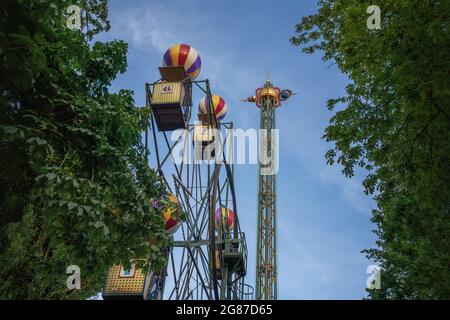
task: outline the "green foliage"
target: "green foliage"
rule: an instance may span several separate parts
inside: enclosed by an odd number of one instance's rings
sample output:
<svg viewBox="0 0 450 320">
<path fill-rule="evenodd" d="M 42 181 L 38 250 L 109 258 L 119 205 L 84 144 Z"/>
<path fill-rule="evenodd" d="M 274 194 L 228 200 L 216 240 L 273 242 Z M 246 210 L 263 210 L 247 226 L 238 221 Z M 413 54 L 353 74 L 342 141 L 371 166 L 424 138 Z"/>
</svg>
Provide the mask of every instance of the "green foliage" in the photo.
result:
<svg viewBox="0 0 450 320">
<path fill-rule="evenodd" d="M 369 14 L 365 10 L 374 1 L 348 0 L 321 0 L 317 14 L 303 18 L 296 28 L 297 36 L 290 40 L 295 45 L 302 46 L 305 53 L 310 53 L 320 50 L 323 54 L 323 59 L 333 61 L 350 79 L 345 96 L 328 101 L 328 109 L 339 108 L 325 132 L 324 139 L 335 142 L 335 148 L 327 152 L 326 157 L 329 164 L 336 162 L 343 166 L 343 174 L 353 177 L 355 167 L 364 168 L 369 171 L 364 183 L 366 193 L 374 195 L 379 209 L 373 211 L 372 221 L 377 225 L 377 248 L 365 251 L 368 257 L 380 263 L 383 269 L 381 280 L 381 290 L 369 290 L 369 296 L 374 299 L 419 299 L 450 298 L 450 160 L 450 78 L 448 70 L 450 63 L 450 33 L 448 23 L 450 12 L 450 2 L 435 0 L 386 0 L 378 3 L 381 9 L 381 30 L 369 30 L 365 24 Z"/>
<path fill-rule="evenodd" d="M 162 262 L 161 248 L 168 245 L 169 240 L 165 232 L 162 217 L 151 205 L 151 197 L 160 198 L 166 195 L 164 186 L 153 170 L 148 167 L 140 137 L 151 116 L 146 109 L 135 107 L 132 92 L 125 90 L 112 94 L 107 89 L 118 74 L 126 71 L 127 44 L 121 41 L 88 44 L 94 33 L 108 29 L 106 1 L 80 1 L 79 5 L 84 9 L 88 8 L 91 28 L 84 31 L 71 31 L 66 26 L 66 8 L 73 2 L 61 0 L 4 0 L 1 7 L 0 32 L 0 61 L 2 73 L 0 80 L 0 240 L 0 299 L 69 299 L 86 298 L 101 290 L 108 268 L 115 263 L 129 264 L 131 258 L 148 258 L 152 267 L 158 268 Z M 81 268 L 81 290 L 69 291 L 66 286 L 66 267 L 73 264 Z"/>
</svg>

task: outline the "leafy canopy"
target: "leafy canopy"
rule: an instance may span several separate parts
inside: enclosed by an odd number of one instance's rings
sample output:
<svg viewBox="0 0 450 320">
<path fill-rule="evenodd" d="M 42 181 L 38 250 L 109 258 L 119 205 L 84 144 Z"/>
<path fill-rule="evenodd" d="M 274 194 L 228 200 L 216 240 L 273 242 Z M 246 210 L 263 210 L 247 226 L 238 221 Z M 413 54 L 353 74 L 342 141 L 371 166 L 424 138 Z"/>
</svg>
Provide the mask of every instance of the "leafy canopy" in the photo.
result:
<svg viewBox="0 0 450 320">
<path fill-rule="evenodd" d="M 147 258 L 153 268 L 162 264 L 161 248 L 168 245 L 168 240 L 160 214 L 151 206 L 151 198 L 165 197 L 165 188 L 153 170 L 148 167 L 140 135 L 149 122 L 149 111 L 134 106 L 133 93 L 125 89 L 113 94 L 108 88 L 118 74 L 126 71 L 127 44 L 118 40 L 105 43 L 90 41 L 95 34 L 109 29 L 107 18 L 107 0 L 78 1 L 83 11 L 83 30 L 74 32 L 66 27 L 67 7 L 74 2 L 62 0 L 2 0 L 0 26 L 0 62 L 2 73 L 0 80 L 0 267 L 0 297 L 15 299 L 49 299 L 86 298 L 101 290 L 108 268 L 115 263 L 129 264 L 131 258 Z M 81 290 L 69 291 L 66 286 L 66 267 L 77 264 L 81 270 Z"/>
<path fill-rule="evenodd" d="M 377 248 L 365 251 L 368 257 L 380 263 L 383 269 L 381 276 L 381 290 L 369 290 L 370 298 L 420 299 L 435 298 L 450 298 L 450 160 L 450 78 L 449 74 L 450 58 L 450 34 L 448 20 L 450 13 L 450 2 L 437 0 L 386 0 L 378 2 L 355 0 L 320 0 L 317 14 L 304 17 L 296 27 L 297 35 L 290 40 L 293 44 L 301 47 L 304 53 L 322 52 L 324 61 L 332 61 L 350 79 L 345 96 L 329 99 L 328 106 L 329 110 L 338 109 L 326 129 L 324 139 L 335 142 L 335 147 L 326 153 L 327 162 L 332 164 L 336 161 L 342 166 L 345 176 L 353 176 L 355 167 L 362 167 L 368 171 L 364 184 L 366 192 L 374 196 L 378 206 L 373 212 L 372 220 L 377 226 Z M 370 15 L 365 12 L 371 4 L 378 4 L 381 9 L 381 30 L 368 30 L 366 22 Z"/>
</svg>

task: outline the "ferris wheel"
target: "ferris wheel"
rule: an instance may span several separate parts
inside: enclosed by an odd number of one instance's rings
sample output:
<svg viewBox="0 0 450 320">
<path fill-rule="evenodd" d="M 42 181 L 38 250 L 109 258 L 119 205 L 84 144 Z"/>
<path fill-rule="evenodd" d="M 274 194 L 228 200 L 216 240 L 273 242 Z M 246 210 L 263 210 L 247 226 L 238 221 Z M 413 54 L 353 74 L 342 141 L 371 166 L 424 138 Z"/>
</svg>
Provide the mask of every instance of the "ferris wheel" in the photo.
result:
<svg viewBox="0 0 450 320">
<path fill-rule="evenodd" d="M 233 123 L 224 121 L 227 110 L 227 104 L 221 96 L 211 94 L 209 80 L 196 80 L 201 68 L 201 60 L 196 50 L 188 45 L 178 44 L 169 48 L 163 57 L 163 66 L 159 68 L 161 78 L 154 82 L 146 84 L 146 107 L 152 111 L 151 124 L 145 134 L 146 149 L 151 155 L 154 167 L 165 183 L 172 205 L 162 211 L 166 229 L 172 238 L 172 246 L 164 250 L 166 266 L 158 271 L 153 271 L 145 276 L 141 275 L 142 286 L 138 286 L 136 297 L 146 299 L 202 300 L 209 299 L 253 299 L 253 288 L 245 283 L 245 276 L 247 272 L 247 248 L 246 239 L 239 222 L 239 211 L 236 198 L 233 163 L 229 160 L 232 155 L 232 147 L 227 151 L 224 147 L 227 142 L 227 130 L 233 129 Z M 115 276 L 109 276 L 103 296 L 110 297 L 115 296 L 120 285 Z M 202 95 L 198 105 L 198 113 L 193 110 L 193 93 Z"/>
</svg>

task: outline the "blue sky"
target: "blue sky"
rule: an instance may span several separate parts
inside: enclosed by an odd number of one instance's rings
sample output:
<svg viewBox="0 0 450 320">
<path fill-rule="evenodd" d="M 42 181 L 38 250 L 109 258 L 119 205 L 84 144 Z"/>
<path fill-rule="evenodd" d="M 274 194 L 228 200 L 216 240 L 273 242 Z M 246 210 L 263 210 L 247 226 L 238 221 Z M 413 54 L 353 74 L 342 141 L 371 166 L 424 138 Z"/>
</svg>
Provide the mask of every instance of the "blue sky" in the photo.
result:
<svg viewBox="0 0 450 320">
<path fill-rule="evenodd" d="M 327 110 L 326 101 L 330 98 L 342 96 L 348 80 L 337 68 L 321 60 L 321 54 L 306 55 L 289 43 L 289 38 L 294 35 L 295 26 L 301 17 L 316 12 L 316 0 L 293 1 L 229 0 L 212 1 L 200 0 L 170 1 L 128 1 L 110 0 L 111 32 L 99 36 L 98 40 L 121 39 L 129 43 L 128 70 L 113 83 L 113 90 L 124 88 L 134 90 L 137 105 L 145 105 L 144 83 L 158 80 L 162 56 L 167 48 L 176 43 L 187 43 L 196 48 L 202 57 L 202 71 L 200 77 L 210 79 L 213 92 L 223 96 L 228 105 L 227 120 L 234 122 L 235 128 L 259 128 L 259 115 L 257 107 L 239 100 L 254 93 L 255 88 L 262 85 L 270 72 L 273 83 L 282 88 L 289 88 L 299 93 L 277 110 L 277 125 L 280 130 L 280 170 L 277 178 L 278 208 L 279 298 L 284 299 L 360 299 L 365 297 L 366 269 L 371 264 L 360 251 L 374 246 L 375 237 L 371 231 L 374 227 L 370 220 L 370 211 L 376 204 L 363 193 L 361 185 L 362 175 L 349 179 L 341 175 L 339 167 L 326 165 L 324 154 L 332 145 L 320 139 L 333 113 Z M 257 189 L 257 165 L 237 165 L 235 174 L 241 227 L 247 234 L 249 255 L 247 283 L 255 284 Z"/>
</svg>

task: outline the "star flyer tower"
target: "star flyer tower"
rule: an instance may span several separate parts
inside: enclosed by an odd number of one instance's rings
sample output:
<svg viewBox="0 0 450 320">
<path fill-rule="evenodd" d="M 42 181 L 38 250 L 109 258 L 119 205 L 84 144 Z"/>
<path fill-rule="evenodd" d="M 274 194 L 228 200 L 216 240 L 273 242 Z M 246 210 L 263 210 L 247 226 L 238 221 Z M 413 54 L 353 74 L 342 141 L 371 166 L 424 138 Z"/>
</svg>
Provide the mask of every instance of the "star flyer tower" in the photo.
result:
<svg viewBox="0 0 450 320">
<path fill-rule="evenodd" d="M 250 102 L 254 102 L 260 109 L 260 149 L 259 177 L 257 228 L 256 288 L 255 292 L 257 300 L 276 300 L 278 297 L 277 274 L 277 255 L 276 228 L 277 223 L 276 206 L 276 174 L 277 170 L 276 157 L 277 151 L 275 125 L 275 109 L 281 105 L 281 102 L 286 100 L 295 93 L 288 89 L 282 90 L 273 86 L 270 80 L 267 80 L 263 87 L 256 89 L 255 96 L 249 97 L 243 101 Z M 271 159 L 271 161 L 261 161 L 261 156 L 266 159 Z"/>
</svg>

